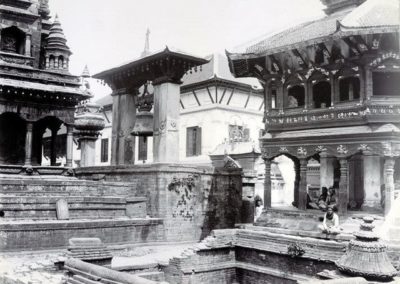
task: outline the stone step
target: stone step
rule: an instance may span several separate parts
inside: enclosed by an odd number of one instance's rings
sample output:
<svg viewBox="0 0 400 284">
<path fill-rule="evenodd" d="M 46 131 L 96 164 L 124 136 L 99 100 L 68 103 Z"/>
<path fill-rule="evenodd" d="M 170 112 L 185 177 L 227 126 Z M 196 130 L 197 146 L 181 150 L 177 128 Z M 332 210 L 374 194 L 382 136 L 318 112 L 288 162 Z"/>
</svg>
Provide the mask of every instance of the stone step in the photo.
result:
<svg viewBox="0 0 400 284">
<path fill-rule="evenodd" d="M 0 223 L 0 251 L 31 250 L 36 250 L 62 248 L 67 248 L 69 238 L 82 238 L 90 236 L 95 236 L 101 239 L 105 245 L 116 244 L 159 242 L 165 241 L 163 220 L 156 218 L 125 218 L 123 219 L 113 218 L 103 219 L 70 220 L 10 221 L 5 221 Z"/>
</svg>

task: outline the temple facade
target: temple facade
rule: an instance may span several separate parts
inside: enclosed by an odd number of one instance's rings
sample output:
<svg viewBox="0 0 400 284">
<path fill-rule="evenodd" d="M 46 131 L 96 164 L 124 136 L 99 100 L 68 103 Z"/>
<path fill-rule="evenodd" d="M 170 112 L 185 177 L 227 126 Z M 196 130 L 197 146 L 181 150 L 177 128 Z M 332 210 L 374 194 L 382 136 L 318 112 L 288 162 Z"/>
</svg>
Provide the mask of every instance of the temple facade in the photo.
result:
<svg viewBox="0 0 400 284">
<path fill-rule="evenodd" d="M 400 110 L 399 87 L 400 67 L 398 17 L 398 5 L 397 1 L 324 0 L 326 16 L 320 19 L 302 24 L 272 36 L 248 47 L 244 53 L 227 53 L 231 72 L 237 77 L 254 76 L 262 82 L 265 92 L 264 120 L 266 133 L 260 140 L 262 154 L 265 162 L 265 185 L 264 192 L 265 208 L 271 208 L 271 192 L 270 173 L 271 163 L 276 157 L 284 155 L 293 161 L 295 169 L 293 203 L 300 211 L 307 208 L 307 166 L 310 159 L 320 162 L 320 186 L 337 188 L 338 207 L 340 214 L 346 214 L 349 209 L 373 212 L 389 212 L 394 199 L 395 181 L 399 167 L 396 161 L 400 153 L 400 133 L 399 126 Z"/>
<path fill-rule="evenodd" d="M 47 0 L 34 1 L 16 0 L 14 1 L 2 1 L 0 7 L 0 73 L 0 171 L 6 173 L 35 172 L 37 166 L 48 164 L 55 167 L 57 157 L 62 151 L 66 158 L 65 167 L 72 167 L 73 141 L 73 130 L 75 106 L 92 96 L 81 87 L 81 79 L 70 74 L 68 69 L 71 52 L 67 44 L 60 22 L 57 17 L 51 22 Z M 64 132 L 63 146 L 57 138 L 58 132 Z M 42 156 L 49 156 L 49 163 L 42 160 Z M 45 144 L 49 153 L 42 153 Z M 44 139 L 44 135 L 49 138 Z"/>
</svg>

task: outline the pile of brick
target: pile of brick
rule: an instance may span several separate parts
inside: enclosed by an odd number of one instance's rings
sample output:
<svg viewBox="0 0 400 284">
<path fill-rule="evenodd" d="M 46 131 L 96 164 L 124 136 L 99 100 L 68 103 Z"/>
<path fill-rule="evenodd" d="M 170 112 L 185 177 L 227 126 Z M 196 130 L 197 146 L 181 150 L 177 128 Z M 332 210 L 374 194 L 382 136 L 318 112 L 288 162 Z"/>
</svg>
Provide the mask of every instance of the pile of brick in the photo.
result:
<svg viewBox="0 0 400 284">
<path fill-rule="evenodd" d="M 110 265 L 111 263 L 112 257 L 111 253 L 108 249 L 102 242 L 99 238 L 72 238 L 69 240 L 68 253 L 68 257 L 82 260 L 83 261 L 92 263 L 100 265 Z"/>
</svg>

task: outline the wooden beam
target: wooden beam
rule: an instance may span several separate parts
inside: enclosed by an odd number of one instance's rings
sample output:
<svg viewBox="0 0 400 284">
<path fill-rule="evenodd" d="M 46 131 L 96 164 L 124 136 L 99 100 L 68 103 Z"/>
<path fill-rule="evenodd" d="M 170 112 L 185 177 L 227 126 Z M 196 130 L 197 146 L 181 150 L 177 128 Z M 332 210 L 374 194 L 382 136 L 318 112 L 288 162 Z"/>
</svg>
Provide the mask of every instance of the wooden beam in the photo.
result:
<svg viewBox="0 0 400 284">
<path fill-rule="evenodd" d="M 183 104 L 182 100 L 180 100 L 180 104 L 183 110 L 184 108 L 185 110 L 185 108 Z"/>
<path fill-rule="evenodd" d="M 209 89 L 209 87 L 206 87 L 208 94 L 212 103 L 214 104 L 215 103 L 213 98 Z"/>
<path fill-rule="evenodd" d="M 225 95 L 227 88 L 224 88 L 223 94 L 222 95 L 219 101 L 219 103 L 220 105 Z"/>
<path fill-rule="evenodd" d="M 252 93 L 251 90 L 248 95 L 245 103 L 244 108 L 247 108 L 248 103 L 250 99 L 250 97 Z"/>
<path fill-rule="evenodd" d="M 294 49 L 293 48 L 292 53 L 297 59 L 297 61 L 300 67 L 302 68 L 306 68 L 308 65 L 306 61 L 299 51 L 300 50 Z"/>
<path fill-rule="evenodd" d="M 196 101 L 198 104 L 198 106 L 201 106 L 200 102 L 195 91 L 193 90 L 192 92 Z"/>
<path fill-rule="evenodd" d="M 233 88 L 227 103 L 227 105 L 229 105 L 235 90 L 235 88 Z"/>
<path fill-rule="evenodd" d="M 269 55 L 270 60 L 271 58 L 272 67 L 274 71 L 274 72 L 278 73 L 282 73 L 283 71 L 283 70 L 280 63 L 279 62 L 274 55 Z"/>
</svg>

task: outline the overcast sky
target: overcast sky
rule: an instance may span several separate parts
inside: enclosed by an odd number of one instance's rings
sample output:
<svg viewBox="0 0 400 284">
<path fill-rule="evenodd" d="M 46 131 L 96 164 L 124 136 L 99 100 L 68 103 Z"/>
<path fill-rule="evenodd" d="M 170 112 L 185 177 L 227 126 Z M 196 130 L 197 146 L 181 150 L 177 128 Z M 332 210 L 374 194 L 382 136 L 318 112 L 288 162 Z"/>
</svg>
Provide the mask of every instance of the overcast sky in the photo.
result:
<svg viewBox="0 0 400 284">
<path fill-rule="evenodd" d="M 162 50 L 167 45 L 200 56 L 205 56 L 215 52 L 234 51 L 242 48 L 247 44 L 270 34 L 304 21 L 321 17 L 323 6 L 319 0 L 111 0 L 49 0 L 52 15 L 58 14 L 69 45 L 73 53 L 70 65 L 70 70 L 72 74 L 80 75 L 85 65 L 89 66 L 91 75 L 124 62 L 137 58 L 143 50 L 145 38 L 146 28 L 150 28 L 150 51 Z M 96 99 L 107 94 L 108 90 L 98 86 L 92 83 L 92 88 Z"/>
</svg>

